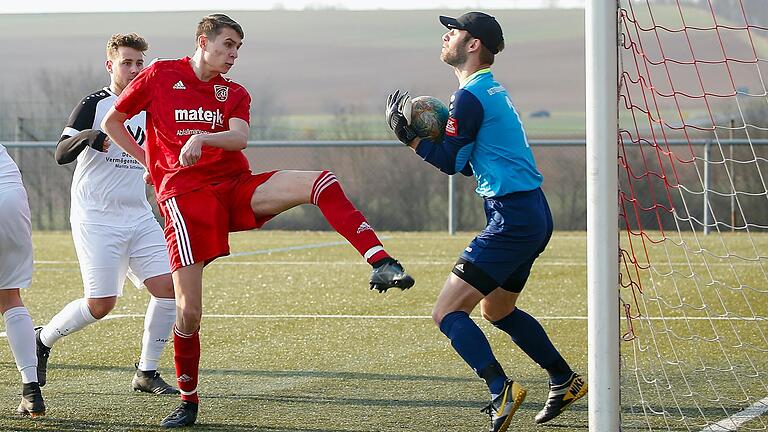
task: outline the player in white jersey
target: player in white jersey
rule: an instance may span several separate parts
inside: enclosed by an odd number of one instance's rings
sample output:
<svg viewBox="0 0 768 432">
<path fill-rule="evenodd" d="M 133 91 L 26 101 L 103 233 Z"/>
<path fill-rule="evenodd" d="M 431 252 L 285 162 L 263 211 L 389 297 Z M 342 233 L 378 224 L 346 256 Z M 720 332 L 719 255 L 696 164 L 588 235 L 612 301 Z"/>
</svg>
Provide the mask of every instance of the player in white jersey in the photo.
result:
<svg viewBox="0 0 768 432">
<path fill-rule="evenodd" d="M 141 353 L 132 382 L 133 390 L 159 394 L 178 394 L 178 390 L 165 382 L 157 371 L 157 365 L 175 321 L 176 307 L 164 235 L 147 201 L 143 167 L 132 157 L 110 142 L 99 126 L 105 113 L 111 108 L 117 97 L 144 66 L 144 52 L 148 47 L 146 40 L 135 34 L 115 34 L 108 41 L 106 66 L 111 78 L 111 85 L 84 98 L 74 109 L 58 143 L 55 156 L 58 163 L 63 164 L 77 160 L 71 188 L 71 227 L 84 285 L 84 297 L 70 302 L 43 327 L 37 329 L 38 374 L 41 386 L 46 384 L 47 362 L 51 347 L 61 338 L 105 317 L 114 307 L 127 275 L 137 288 L 146 287 L 151 295 L 145 318 Z M 140 144 L 145 140 L 145 114 L 141 113 L 125 123 L 127 128 Z"/>
<path fill-rule="evenodd" d="M 4 146 L 0 145 L 0 312 L 4 317 L 6 335 L 18 369 L 22 378 L 22 400 L 16 412 L 34 417 L 45 415 L 45 407 L 38 381 L 33 322 L 20 296 L 20 289 L 29 287 L 32 277 L 33 261 L 30 214 L 26 192 L 23 186 L 19 170 L 8 154 Z"/>
</svg>

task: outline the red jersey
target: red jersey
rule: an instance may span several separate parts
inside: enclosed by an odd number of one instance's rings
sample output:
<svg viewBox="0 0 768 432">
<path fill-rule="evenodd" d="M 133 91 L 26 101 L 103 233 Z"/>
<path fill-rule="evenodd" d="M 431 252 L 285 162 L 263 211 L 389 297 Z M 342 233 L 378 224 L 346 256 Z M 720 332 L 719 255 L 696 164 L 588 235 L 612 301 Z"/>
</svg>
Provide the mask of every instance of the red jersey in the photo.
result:
<svg viewBox="0 0 768 432">
<path fill-rule="evenodd" d="M 199 80 L 190 63 L 189 56 L 181 59 L 157 61 L 141 71 L 122 92 L 115 104 L 115 109 L 131 117 L 146 110 L 147 141 L 145 145 L 146 163 L 153 180 L 158 202 L 205 186 L 225 181 L 250 171 L 247 160 L 241 151 L 230 151 L 203 145 L 201 159 L 195 165 L 184 167 L 179 163 L 179 153 L 191 135 L 229 131 L 229 119 L 236 118 L 249 122 L 250 96 L 244 87 L 219 75 L 206 82 Z"/>
</svg>

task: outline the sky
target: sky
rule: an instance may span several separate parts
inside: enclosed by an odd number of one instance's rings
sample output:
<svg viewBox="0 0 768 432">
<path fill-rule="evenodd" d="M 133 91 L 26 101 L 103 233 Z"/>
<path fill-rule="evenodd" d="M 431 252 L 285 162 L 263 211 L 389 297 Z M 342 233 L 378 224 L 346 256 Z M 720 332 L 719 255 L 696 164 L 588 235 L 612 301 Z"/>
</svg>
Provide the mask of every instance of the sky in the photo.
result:
<svg viewBox="0 0 768 432">
<path fill-rule="evenodd" d="M 227 0 L 225 8 L 217 8 L 212 0 L 131 0 L 127 2 L 82 0 L 37 0 L 33 1 L 0 1 L 0 14 L 33 13 L 90 12 L 151 11 L 224 10 L 253 10 L 276 9 L 301 10 L 305 9 L 340 8 L 354 10 L 389 9 L 436 9 L 481 10 L 554 7 L 583 7 L 586 0 L 417 0 L 276 0 Z"/>
</svg>

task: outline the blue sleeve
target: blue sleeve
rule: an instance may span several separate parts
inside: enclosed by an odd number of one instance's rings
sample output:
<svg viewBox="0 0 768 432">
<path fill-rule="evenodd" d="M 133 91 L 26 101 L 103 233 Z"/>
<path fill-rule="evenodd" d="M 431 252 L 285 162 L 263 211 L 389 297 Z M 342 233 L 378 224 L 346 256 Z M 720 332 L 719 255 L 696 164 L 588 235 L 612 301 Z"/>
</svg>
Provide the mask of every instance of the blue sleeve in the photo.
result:
<svg viewBox="0 0 768 432">
<path fill-rule="evenodd" d="M 470 92 L 464 89 L 460 89 L 453 94 L 451 106 L 449 108 L 449 116 L 444 139 L 442 143 L 438 144 L 429 139 L 422 138 L 416 152 L 426 161 L 439 169 L 443 172 L 450 175 L 460 172 L 465 175 L 472 175 L 472 169 L 469 164 L 469 159 L 471 155 L 477 133 L 483 121 L 484 111 L 480 101 Z"/>
</svg>

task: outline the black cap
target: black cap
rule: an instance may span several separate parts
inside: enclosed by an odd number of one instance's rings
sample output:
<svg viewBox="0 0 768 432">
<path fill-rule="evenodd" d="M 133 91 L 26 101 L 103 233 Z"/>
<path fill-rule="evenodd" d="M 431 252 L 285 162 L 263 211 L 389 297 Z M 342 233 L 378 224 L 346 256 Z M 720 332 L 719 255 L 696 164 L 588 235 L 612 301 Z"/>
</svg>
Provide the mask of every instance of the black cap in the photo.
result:
<svg viewBox="0 0 768 432">
<path fill-rule="evenodd" d="M 493 16 L 480 12 L 468 12 L 457 18 L 453 18 L 445 16 L 439 17 L 441 23 L 447 28 L 452 29 L 466 30 L 474 37 L 480 40 L 484 46 L 494 54 L 498 53 L 503 42 L 503 35 L 501 27 Z"/>
</svg>

